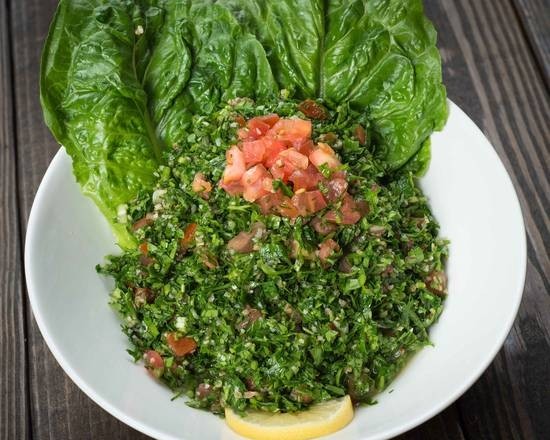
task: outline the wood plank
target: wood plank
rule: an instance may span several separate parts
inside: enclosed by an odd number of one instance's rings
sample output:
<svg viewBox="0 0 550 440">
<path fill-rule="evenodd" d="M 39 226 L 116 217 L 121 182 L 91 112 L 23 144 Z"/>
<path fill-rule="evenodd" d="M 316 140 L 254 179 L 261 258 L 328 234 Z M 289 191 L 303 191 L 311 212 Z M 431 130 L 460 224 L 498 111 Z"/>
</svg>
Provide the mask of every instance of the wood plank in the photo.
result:
<svg viewBox="0 0 550 440">
<path fill-rule="evenodd" d="M 550 306 L 550 275 L 549 192 L 550 99 L 542 75 L 521 31 L 521 25 L 510 1 L 474 0 L 426 1 L 427 11 L 439 30 L 439 40 L 444 62 L 444 74 L 449 96 L 467 112 L 488 136 L 512 178 L 522 206 L 528 239 L 528 269 L 523 301 L 516 322 L 502 349 L 490 367 L 480 379 L 458 402 L 465 437 L 495 439 L 518 438 L 547 438 L 550 426 L 547 410 L 550 406 L 550 368 L 550 317 L 546 311 Z"/>
<path fill-rule="evenodd" d="M 513 0 L 515 5 L 515 9 L 522 23 L 525 32 L 530 42 L 532 50 L 537 58 L 539 63 L 542 68 L 547 86 L 550 88 L 550 0 Z"/>
<path fill-rule="evenodd" d="M 31 205 L 39 183 L 58 146 L 44 125 L 39 100 L 38 80 L 40 53 L 57 0 L 38 0 L 24 1 L 12 0 L 11 5 L 11 17 L 13 40 L 17 140 L 20 183 L 19 193 L 22 213 L 22 229 L 25 229 Z M 65 374 L 52 356 L 41 335 L 29 308 L 28 313 L 28 348 L 31 359 L 29 373 L 31 396 L 32 434 L 35 439 L 88 439 L 99 440 L 147 438 L 108 414 L 87 397 Z M 4 436 L 0 428 L 0 438 L 11 439 L 25 438 L 18 435 Z M 18 325 L 23 325 L 24 319 L 17 319 Z M 10 167 L 11 173 L 15 169 L 13 161 Z M 21 335 L 18 340 L 22 347 L 23 339 Z M 18 291 L 18 301 L 24 296 Z M 9 346 L 10 356 L 15 349 Z M 17 384 L 12 378 L 11 383 Z M 3 172 L 0 176 L 4 180 Z"/>
<path fill-rule="evenodd" d="M 0 0 L 0 244 L 0 419 L 0 439 L 30 439 L 30 419 L 27 384 L 26 380 L 27 358 L 25 347 L 25 303 L 23 293 L 23 283 L 21 245 L 21 237 L 19 229 L 16 177 L 16 155 L 13 106 L 12 71 L 7 1 Z"/>
</svg>

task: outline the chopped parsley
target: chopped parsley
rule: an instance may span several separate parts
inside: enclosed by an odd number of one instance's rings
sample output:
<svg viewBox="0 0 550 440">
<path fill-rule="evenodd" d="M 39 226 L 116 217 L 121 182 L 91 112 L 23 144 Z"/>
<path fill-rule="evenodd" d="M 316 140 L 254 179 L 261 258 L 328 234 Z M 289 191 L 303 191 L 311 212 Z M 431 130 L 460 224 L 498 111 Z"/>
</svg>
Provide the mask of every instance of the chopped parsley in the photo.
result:
<svg viewBox="0 0 550 440">
<path fill-rule="evenodd" d="M 350 394 L 355 403 L 372 403 L 376 394 L 386 388 L 414 353 L 430 343 L 428 329 L 440 315 L 446 290 L 444 266 L 448 244 L 438 237 L 438 226 L 411 172 L 393 173 L 390 179 L 384 165 L 356 135 L 358 123 L 369 131 L 366 116 L 341 107 L 326 120 L 313 122 L 313 139 L 330 143 L 346 168 L 350 195 L 367 203 L 369 211 L 354 225 L 339 225 L 323 236 L 312 225 L 312 218 L 290 219 L 275 215 L 262 215 L 258 205 L 229 195 L 218 186 L 225 164 L 225 151 L 236 142 L 238 119 L 271 113 L 287 117 L 300 114 L 296 103 L 287 101 L 268 106 L 256 106 L 249 100 L 238 100 L 209 116 L 193 116 L 192 130 L 167 156 L 167 165 L 158 168 L 154 193 L 144 193 L 119 211 L 118 221 L 132 226 L 139 247 L 111 257 L 97 270 L 114 278 L 116 282 L 110 301 L 122 317 L 122 327 L 132 346 L 129 351 L 137 361 L 152 351 L 163 357 L 154 373 L 178 395 L 189 396 L 189 405 L 221 414 L 226 405 L 240 412 L 252 408 L 270 411 L 296 411 L 316 402 Z M 227 243 L 241 232 L 254 230 L 261 223 L 262 231 L 254 236 L 252 252 L 238 253 L 228 248 Z M 208 198 L 191 190 L 196 173 L 213 185 Z M 324 260 L 317 257 L 320 244 L 329 237 L 336 243 L 332 253 Z M 178 357 L 168 339 L 188 343 Z M 276 190 L 291 191 L 284 183 L 278 181 Z"/>
</svg>

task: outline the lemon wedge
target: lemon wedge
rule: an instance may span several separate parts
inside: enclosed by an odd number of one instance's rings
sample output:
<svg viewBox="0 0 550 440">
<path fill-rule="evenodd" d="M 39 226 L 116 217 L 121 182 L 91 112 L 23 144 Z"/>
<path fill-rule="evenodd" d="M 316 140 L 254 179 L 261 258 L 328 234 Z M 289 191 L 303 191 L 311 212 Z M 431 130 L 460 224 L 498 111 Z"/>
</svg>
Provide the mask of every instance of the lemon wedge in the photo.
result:
<svg viewBox="0 0 550 440">
<path fill-rule="evenodd" d="M 330 400 L 313 405 L 306 410 L 293 413 L 272 413 L 265 411 L 249 411 L 245 416 L 241 417 L 229 408 L 225 409 L 225 419 L 228 426 L 237 433 L 253 440 L 305 440 L 315 438 L 333 433 L 343 428 L 352 420 L 354 413 L 353 407 L 350 397 L 347 395 L 342 398 Z"/>
</svg>

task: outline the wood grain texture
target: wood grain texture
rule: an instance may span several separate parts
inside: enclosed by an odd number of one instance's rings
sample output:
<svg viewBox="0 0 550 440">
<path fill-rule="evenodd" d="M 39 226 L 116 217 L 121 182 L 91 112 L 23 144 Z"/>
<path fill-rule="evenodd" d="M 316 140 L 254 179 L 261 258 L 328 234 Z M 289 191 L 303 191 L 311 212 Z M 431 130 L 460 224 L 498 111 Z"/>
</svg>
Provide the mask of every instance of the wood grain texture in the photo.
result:
<svg viewBox="0 0 550 440">
<path fill-rule="evenodd" d="M 456 404 L 400 439 L 544 439 L 550 431 L 550 367 L 550 259 L 549 208 L 550 204 L 550 101 L 544 52 L 548 47 L 540 6 L 545 6 L 549 0 L 425 0 L 426 10 L 439 32 L 439 39 L 449 97 L 466 111 L 490 139 L 512 178 L 523 209 L 528 239 L 528 267 L 524 298 L 516 322 L 501 351 L 482 377 Z M 63 372 L 45 345 L 30 311 L 24 314 L 25 301 L 22 280 L 20 231 L 24 233 L 32 201 L 41 178 L 58 147 L 44 125 L 38 98 L 38 73 L 40 52 L 57 0 L 10 0 L 10 15 L 5 7 L 9 0 L 0 0 L 0 238 L 3 246 L 0 250 L 0 439 L 141 439 L 146 438 L 107 414 L 82 393 Z M 16 223 L 19 199 L 20 224 Z M 26 363 L 25 345 L 31 362 Z M 22 372 L 28 370 L 28 383 Z M 12 117 L 11 109 L 14 103 L 16 111 Z M 12 101 L 12 83 L 15 93 Z"/>
<path fill-rule="evenodd" d="M 528 249 L 527 277 L 523 301 L 515 324 L 502 349 L 484 375 L 458 402 L 465 437 L 475 439 L 524 439 L 548 438 L 550 423 L 547 413 L 550 406 L 550 318 L 548 312 L 550 305 L 549 219 L 550 135 L 550 99 L 541 73 L 532 57 L 529 43 L 523 36 L 520 23 L 510 1 L 473 0 L 451 1 L 427 1 L 428 11 L 438 29 L 444 64 L 444 74 L 450 98 L 464 108 L 489 138 L 512 178 L 522 206 L 527 231 Z"/>
<path fill-rule="evenodd" d="M 18 164 L 22 230 L 25 230 L 34 195 L 44 173 L 58 146 L 44 125 L 39 99 L 39 69 L 40 55 L 49 24 L 57 4 L 56 0 L 13 0 L 11 4 L 11 19 L 14 71 Z M 108 414 L 87 397 L 64 373 L 48 349 L 29 308 L 28 312 L 27 342 L 30 360 L 29 371 L 30 400 L 33 438 L 59 440 L 70 439 L 89 440 L 137 439 L 146 438 Z M 1 437 L 15 440 L 21 437 Z M 18 340 L 23 344 L 23 335 Z M 19 292 L 19 299 L 24 296 Z"/>
<path fill-rule="evenodd" d="M 519 16 L 526 34 L 529 39 L 531 46 L 544 74 L 547 87 L 550 88 L 550 0 L 514 0 L 515 7 L 516 11 Z"/>
<path fill-rule="evenodd" d="M 18 220 L 16 173 L 16 154 L 13 109 L 12 71 L 7 2 L 0 0 L 0 244 L 0 439 L 27 439 L 30 434 L 30 423 L 28 399 L 28 385 L 26 380 L 27 360 L 25 345 L 25 304 L 23 292 L 23 279 L 21 259 L 21 239 Z"/>
</svg>

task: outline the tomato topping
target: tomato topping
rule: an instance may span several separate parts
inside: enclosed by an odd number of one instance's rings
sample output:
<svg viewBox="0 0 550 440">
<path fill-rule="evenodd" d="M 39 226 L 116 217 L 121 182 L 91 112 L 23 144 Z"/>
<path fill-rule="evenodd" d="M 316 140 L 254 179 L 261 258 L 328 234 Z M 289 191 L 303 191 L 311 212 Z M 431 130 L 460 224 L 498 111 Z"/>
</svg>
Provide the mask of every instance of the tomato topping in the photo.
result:
<svg viewBox="0 0 550 440">
<path fill-rule="evenodd" d="M 301 215 L 300 210 L 293 203 L 291 198 L 283 195 L 279 206 L 278 207 L 278 211 L 281 216 L 289 218 L 295 218 Z"/>
<path fill-rule="evenodd" d="M 306 99 L 298 105 L 298 109 L 307 117 L 313 119 L 324 120 L 329 118 L 330 116 L 328 112 L 325 107 L 311 99 Z"/>
<path fill-rule="evenodd" d="M 172 351 L 176 356 L 184 356 L 196 350 L 197 345 L 193 338 L 187 337 L 177 338 L 175 333 L 168 333 L 166 336 L 167 343 Z"/>
<path fill-rule="evenodd" d="M 361 209 L 354 200 L 349 194 L 345 194 L 339 211 L 331 210 L 324 216 L 327 221 L 339 224 L 349 225 L 357 223 L 362 217 L 360 210 Z"/>
<path fill-rule="evenodd" d="M 154 218 L 152 213 L 147 213 L 144 217 L 136 221 L 132 226 L 132 230 L 135 231 L 150 225 L 154 223 Z"/>
<path fill-rule="evenodd" d="M 240 181 L 236 182 L 233 182 L 228 184 L 222 183 L 221 183 L 220 187 L 226 191 L 229 195 L 233 196 L 242 195 L 244 188 L 241 183 Z"/>
<path fill-rule="evenodd" d="M 344 197 L 341 209 L 342 217 L 342 224 L 346 225 L 355 224 L 360 220 L 362 216 L 354 199 L 347 193 Z"/>
<path fill-rule="evenodd" d="M 365 145 L 367 140 L 366 133 L 365 129 L 360 125 L 357 125 L 354 132 L 355 136 L 358 140 L 361 145 Z"/>
<path fill-rule="evenodd" d="M 164 361 L 160 354 L 154 350 L 149 350 L 144 353 L 144 359 L 145 367 L 154 377 L 159 378 L 163 375 L 164 369 Z"/>
<path fill-rule="evenodd" d="M 265 230 L 265 226 L 262 222 L 257 222 L 252 225 L 250 232 L 242 231 L 230 240 L 227 245 L 229 249 L 231 249 L 238 253 L 248 253 L 254 251 L 253 242 L 253 238 L 260 238 L 264 234 Z"/>
<path fill-rule="evenodd" d="M 340 248 L 337 242 L 332 239 L 325 239 L 319 246 L 319 248 L 318 255 L 321 261 L 325 261 L 333 254 L 338 251 L 339 251 Z"/>
<path fill-rule="evenodd" d="M 239 181 L 246 170 L 245 162 L 243 153 L 237 146 L 233 146 L 226 152 L 226 159 L 227 165 L 224 171 L 223 178 L 223 183 L 229 183 Z"/>
<path fill-rule="evenodd" d="M 138 249 L 142 255 L 147 256 L 148 252 L 148 246 L 147 242 L 143 242 L 139 244 Z"/>
<path fill-rule="evenodd" d="M 288 165 L 295 169 L 296 168 L 304 170 L 308 167 L 309 163 L 308 157 L 300 153 L 294 149 L 290 148 L 281 152 L 279 155 L 279 158 L 283 159 Z"/>
<path fill-rule="evenodd" d="M 200 194 L 202 197 L 207 199 L 212 189 L 212 184 L 207 180 L 205 178 L 203 173 L 199 172 L 194 177 L 192 184 L 192 190 L 196 193 Z"/>
<path fill-rule="evenodd" d="M 240 140 L 246 140 L 250 139 L 249 136 L 249 130 L 246 128 L 241 128 L 237 130 L 237 135 Z"/>
<path fill-rule="evenodd" d="M 249 136 L 254 139 L 259 139 L 265 135 L 270 130 L 271 126 L 265 122 L 264 122 L 258 118 L 253 118 L 248 122 Z"/>
<path fill-rule="evenodd" d="M 245 127 L 246 125 L 246 120 L 242 115 L 238 114 L 237 114 L 234 119 L 240 127 Z"/>
<path fill-rule="evenodd" d="M 313 165 L 315 165 L 320 170 L 322 165 L 326 165 L 330 170 L 334 170 L 338 168 L 341 164 L 334 151 L 328 144 L 323 143 L 319 143 L 314 151 L 309 155 L 309 159 Z"/>
<path fill-rule="evenodd" d="M 264 123 L 271 127 L 280 120 L 280 118 L 277 114 L 271 113 L 273 114 L 264 115 L 255 117 L 250 120 L 249 125 L 254 123 L 257 121 Z"/>
<path fill-rule="evenodd" d="M 247 141 L 243 142 L 243 154 L 245 162 L 247 167 L 255 165 L 262 162 L 264 158 L 266 148 L 265 147 L 265 143 L 263 139 L 252 141 Z"/>
<path fill-rule="evenodd" d="M 328 234 L 336 228 L 335 224 L 353 224 L 369 211 L 366 202 L 356 203 L 347 192 L 348 184 L 345 171 L 338 171 L 341 164 L 334 150 L 326 143 L 320 141 L 316 147 L 311 140 L 312 128 L 312 121 L 295 118 L 280 118 L 276 113 L 253 118 L 246 122 L 246 127 L 238 129 L 238 135 L 242 142 L 231 147 L 226 154 L 227 161 L 220 187 L 232 195 L 242 195 L 248 202 L 256 202 L 264 215 L 275 214 L 290 218 L 312 215 L 327 207 L 327 203 L 341 202 L 338 210 L 332 209 L 322 218 L 314 219 L 311 224 L 319 234 Z M 312 100 L 306 100 L 300 106 L 300 110 L 312 118 L 324 118 L 329 116 L 326 109 Z M 246 234 L 240 234 L 232 239 L 230 247 L 238 251 L 249 247 Z M 195 176 L 193 187 L 195 191 L 207 192 L 211 189 L 201 173 Z M 279 192 L 274 189 L 274 180 L 279 180 L 285 184 Z M 326 133 L 322 139 L 335 141 L 337 137 L 332 133 Z M 323 173 L 327 167 L 331 172 L 331 178 L 327 181 Z M 322 189 L 326 194 L 321 193 L 318 186 L 322 181 L 325 185 Z M 242 119 L 237 119 L 238 124 L 243 125 Z"/>
<path fill-rule="evenodd" d="M 263 139 L 265 148 L 264 160 L 264 164 L 267 168 L 271 168 L 277 159 L 279 154 L 287 148 L 286 142 L 272 139 L 265 138 Z"/>
<path fill-rule="evenodd" d="M 265 215 L 270 214 L 274 214 L 278 212 L 278 208 L 281 204 L 283 195 L 279 192 L 268 194 L 258 199 L 257 202 L 260 208 L 261 212 Z"/>
<path fill-rule="evenodd" d="M 326 197 L 328 202 L 333 202 L 339 199 L 346 193 L 348 186 L 348 182 L 343 178 L 339 177 L 335 177 L 326 183 L 327 189 Z"/>
<path fill-rule="evenodd" d="M 267 136 L 268 137 L 280 140 L 285 140 L 291 142 L 304 141 L 311 137 L 312 129 L 311 121 L 304 120 L 296 118 L 290 119 L 281 119 L 268 131 Z"/>
<path fill-rule="evenodd" d="M 290 175 L 293 171 L 292 167 L 289 163 L 282 159 L 278 158 L 269 170 L 274 179 L 279 179 L 286 183 Z"/>
<path fill-rule="evenodd" d="M 163 368 L 164 366 L 164 361 L 160 354 L 157 351 L 153 350 L 149 350 L 144 353 L 144 359 L 146 366 L 146 367 L 155 368 Z"/>
<path fill-rule="evenodd" d="M 263 178 L 268 176 L 267 171 L 264 166 L 260 164 L 261 165 L 256 165 L 248 169 L 243 175 L 241 181 L 241 183 L 246 190 L 246 187 L 253 184 L 259 180 Z"/>
<path fill-rule="evenodd" d="M 271 192 L 265 188 L 263 179 L 257 181 L 252 184 L 248 185 L 244 188 L 243 197 L 246 201 L 253 202 L 261 197 Z"/>
<path fill-rule="evenodd" d="M 191 223 L 186 226 L 186 227 L 184 231 L 184 234 L 180 242 L 182 248 L 186 249 L 191 245 L 194 240 L 195 235 L 197 227 L 197 223 Z"/>
<path fill-rule="evenodd" d="M 304 216 L 310 215 L 315 213 L 323 209 L 327 206 L 326 202 L 322 194 L 318 189 L 313 191 L 308 191 L 295 194 L 292 198 L 292 204 L 299 210 L 299 215 Z"/>
<path fill-rule="evenodd" d="M 312 153 L 314 149 L 314 145 L 312 140 L 309 139 L 301 142 L 295 142 L 293 145 L 296 150 L 297 151 L 302 154 L 306 156 L 308 156 Z"/>
<path fill-rule="evenodd" d="M 310 164 L 304 171 L 300 169 L 296 170 L 290 175 L 288 180 L 292 182 L 293 186 L 294 192 L 296 192 L 303 189 L 306 190 L 317 188 L 318 184 L 323 180 L 323 177 L 317 170 L 314 166 Z"/>
<path fill-rule="evenodd" d="M 315 230 L 317 232 L 322 235 L 327 235 L 337 230 L 337 225 L 333 223 L 329 222 L 325 219 L 317 217 L 316 217 L 311 220 L 310 224 Z"/>
<path fill-rule="evenodd" d="M 244 173 L 241 182 L 244 188 L 243 196 L 247 201 L 252 202 L 266 194 L 269 190 L 264 185 L 269 186 L 269 174 L 263 165 L 256 165 Z M 263 180 L 267 180 L 266 184 Z"/>
</svg>

